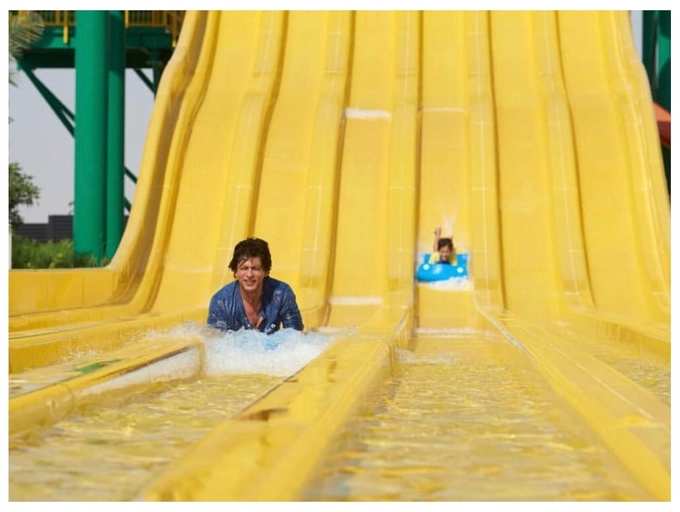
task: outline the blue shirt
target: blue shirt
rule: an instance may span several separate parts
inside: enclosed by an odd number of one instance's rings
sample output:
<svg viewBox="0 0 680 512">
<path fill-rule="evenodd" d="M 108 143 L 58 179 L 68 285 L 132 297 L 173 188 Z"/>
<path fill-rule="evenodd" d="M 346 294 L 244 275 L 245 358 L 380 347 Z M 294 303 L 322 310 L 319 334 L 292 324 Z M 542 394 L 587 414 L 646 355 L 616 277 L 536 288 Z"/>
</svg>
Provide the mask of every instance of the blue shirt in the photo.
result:
<svg viewBox="0 0 680 512">
<path fill-rule="evenodd" d="M 260 315 L 263 319 L 258 329 L 266 334 L 270 334 L 278 330 L 282 324 L 284 328 L 292 328 L 298 330 L 304 329 L 302 320 L 293 291 L 289 285 L 283 282 L 267 276 L 263 282 L 262 302 Z M 253 329 L 246 315 L 241 296 L 238 281 L 234 281 L 216 292 L 210 302 L 207 324 L 225 331 L 230 330 L 236 331 L 242 328 Z"/>
</svg>

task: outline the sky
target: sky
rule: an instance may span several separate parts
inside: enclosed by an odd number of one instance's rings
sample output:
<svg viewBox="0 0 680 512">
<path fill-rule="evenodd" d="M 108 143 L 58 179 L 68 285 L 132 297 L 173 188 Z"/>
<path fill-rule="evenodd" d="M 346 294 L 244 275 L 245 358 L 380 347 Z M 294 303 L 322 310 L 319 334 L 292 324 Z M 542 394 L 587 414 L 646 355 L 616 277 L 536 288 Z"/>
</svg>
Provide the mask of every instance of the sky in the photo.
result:
<svg viewBox="0 0 680 512">
<path fill-rule="evenodd" d="M 37 205 L 19 208 L 25 222 L 47 222 L 48 214 L 70 214 L 69 203 L 73 201 L 74 191 L 74 139 L 62 124 L 39 93 L 24 74 L 20 72 L 15 74 L 16 87 L 9 86 L 9 115 L 12 120 L 9 127 L 9 162 L 18 162 L 26 173 L 32 175 L 42 194 Z M 126 98 L 125 121 L 125 164 L 137 176 L 147 128 L 153 106 L 154 95 L 132 70 L 127 70 L 125 80 Z M 75 111 L 75 72 L 71 69 L 37 69 L 35 74 L 71 111 Z M 125 195 L 132 203 L 134 184 L 126 177 Z"/>
<path fill-rule="evenodd" d="M 9 126 L 9 162 L 18 162 L 24 171 L 31 175 L 42 192 L 37 205 L 19 208 L 25 222 L 47 222 L 48 214 L 63 214 L 72 213 L 69 205 L 74 199 L 74 143 L 72 137 L 51 110 L 45 101 L 22 72 L 15 75 L 16 87 L 9 86 L 9 115 L 13 120 Z M 153 106 L 153 94 L 132 70 L 127 70 L 126 75 L 125 147 L 125 164 L 137 176 L 147 129 Z M 73 70 L 61 70 L 41 69 L 35 73 L 70 110 L 75 111 L 75 74 Z M 632 11 L 633 28 L 636 45 L 640 52 L 641 42 L 641 11 Z M 134 190 L 131 180 L 125 178 L 125 195 L 132 203 Z"/>
</svg>

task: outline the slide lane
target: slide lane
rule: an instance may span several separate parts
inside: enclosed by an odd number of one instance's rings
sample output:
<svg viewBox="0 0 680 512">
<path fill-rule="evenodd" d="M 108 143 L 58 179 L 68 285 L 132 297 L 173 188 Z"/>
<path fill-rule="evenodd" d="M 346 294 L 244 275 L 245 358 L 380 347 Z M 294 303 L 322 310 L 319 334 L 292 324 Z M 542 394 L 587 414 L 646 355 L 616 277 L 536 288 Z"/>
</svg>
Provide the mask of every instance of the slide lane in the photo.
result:
<svg viewBox="0 0 680 512">
<path fill-rule="evenodd" d="M 419 92 L 419 63 L 420 13 L 357 12 L 355 17 L 351 80 L 349 102 L 345 111 L 346 124 L 343 141 L 335 240 L 335 254 L 329 306 L 328 326 L 336 328 L 361 328 L 378 333 L 389 332 L 402 322 L 411 325 L 413 310 L 413 241 L 415 237 L 415 194 L 418 142 L 417 112 Z"/>
<path fill-rule="evenodd" d="M 41 410 L 43 415 L 39 421 L 49 423 L 64 415 L 50 413 L 50 405 L 55 393 L 67 393 L 59 384 L 66 379 L 70 390 L 91 387 L 92 378 L 72 378 L 79 367 L 94 367 L 98 380 L 107 374 L 108 361 L 116 360 L 117 373 L 137 368 L 137 360 L 155 352 L 143 335 L 149 330 L 160 331 L 184 320 L 205 321 L 207 300 L 217 287 L 214 283 L 225 274 L 225 260 L 214 261 L 215 246 L 229 247 L 247 235 L 253 216 L 254 189 L 259 169 L 259 151 L 266 124 L 280 60 L 285 17 L 283 13 L 210 13 L 206 35 L 207 47 L 198 66 L 196 78 L 186 95 L 193 111 L 183 110 L 176 135 L 189 137 L 182 147 L 176 139 L 170 161 L 172 165 L 183 165 L 177 187 L 170 187 L 163 200 L 188 206 L 174 210 L 165 208 L 163 222 L 167 233 L 158 234 L 151 259 L 161 267 L 145 274 L 145 286 L 126 307 L 110 308 L 106 319 L 86 326 L 72 325 L 60 330 L 10 338 L 10 375 L 22 397 L 17 403 L 34 405 L 13 408 L 16 425 L 26 425 L 21 411 Z M 173 356 L 173 343 L 168 343 L 167 356 Z M 68 409 L 76 406 L 68 396 Z M 234 74 L 233 69 L 246 70 Z"/>
<path fill-rule="evenodd" d="M 577 13 L 559 12 L 560 40 L 565 86 L 569 100 L 574 131 L 583 218 L 583 237 L 587 253 L 588 271 L 597 313 L 644 335 L 669 341 L 669 204 L 663 177 L 657 174 L 661 164 L 657 133 L 653 124 L 649 89 L 643 69 L 632 45 L 629 21 L 626 13 Z"/>
<path fill-rule="evenodd" d="M 396 351 L 397 368 L 376 393 L 363 403 L 360 410 L 340 431 L 337 443 L 319 463 L 313 479 L 303 490 L 303 499 L 318 501 L 398 500 L 415 501 L 514 501 L 649 500 L 650 496 L 631 476 L 591 430 L 550 387 L 529 358 L 500 335 L 487 328 L 437 335 L 416 336 L 414 351 Z"/>
<path fill-rule="evenodd" d="M 343 113 L 346 101 L 353 16 L 348 12 L 290 12 L 288 16 L 286 45 L 280 85 L 262 153 L 262 166 L 256 200 L 256 212 L 249 232 L 268 241 L 273 257 L 273 276 L 290 284 L 296 294 L 307 329 L 317 327 L 324 322 L 328 313 L 327 302 L 329 268 L 333 260 L 334 224 L 337 208 L 339 145 L 344 128 Z M 233 245 L 225 246 L 222 256 L 225 261 L 231 256 Z M 224 274 L 222 283 L 230 276 Z"/>
<path fill-rule="evenodd" d="M 573 89 L 566 88 L 561 74 L 575 73 L 580 77 L 597 74 L 560 66 L 561 58 L 557 28 L 563 13 L 491 13 L 489 20 L 495 132 L 497 142 L 499 250 L 503 280 L 495 292 L 505 300 L 501 312 L 485 307 L 481 288 L 474 291 L 477 309 L 511 343 L 527 353 L 562 398 L 582 416 L 604 444 L 652 497 L 669 497 L 670 384 L 669 340 L 661 330 L 648 329 L 658 311 L 643 308 L 654 296 L 654 280 L 645 278 L 644 265 L 634 271 L 629 260 L 624 270 L 642 286 L 632 291 L 640 310 L 627 312 L 627 321 L 617 324 L 628 299 L 619 297 L 611 305 L 597 299 L 602 282 L 617 282 L 609 265 L 606 275 L 593 282 L 588 266 L 590 254 L 588 230 L 581 216 L 595 215 L 582 203 L 583 173 L 598 173 L 583 166 L 579 144 L 590 144 L 591 132 L 581 133 L 571 119 Z M 628 237 L 626 244 L 637 247 L 637 239 L 659 235 L 655 229 L 667 219 L 658 209 L 648 208 L 658 216 L 645 224 L 632 222 L 627 210 L 609 208 L 599 199 L 600 244 L 611 251 L 608 257 L 616 259 L 620 235 Z M 438 321 L 435 307 L 432 314 L 420 314 L 419 330 L 423 336 L 438 331 L 441 335 L 471 328 L 475 321 L 459 324 L 450 316 L 449 325 Z M 630 40 L 630 27 L 610 13 L 587 13 L 594 26 L 619 27 L 618 40 Z M 605 186 L 624 194 L 631 175 L 620 170 L 636 165 L 626 160 L 616 173 L 611 172 Z M 460 311 L 466 293 L 457 291 L 446 300 L 444 291 L 436 290 L 438 308 Z M 651 257 L 660 283 L 667 236 Z M 636 154 L 627 145 L 646 145 L 639 132 L 620 143 L 624 155 Z M 475 257 L 471 264 L 475 285 L 484 281 L 486 267 Z M 474 205 L 472 233 L 484 234 L 487 223 Z M 593 158 L 608 159 L 610 144 L 593 145 Z M 608 217 L 618 217 L 612 223 L 630 222 L 607 239 Z M 662 167 L 647 165 L 647 183 L 656 183 Z M 652 103 L 629 97 L 630 102 L 646 113 Z M 472 254 L 484 253 L 483 237 L 474 238 Z M 649 190 L 644 199 L 658 206 L 664 203 Z M 480 181 L 481 167 L 470 168 L 473 184 Z M 639 90 L 640 73 L 625 76 Z M 624 76 L 607 76 L 607 84 L 622 83 Z M 426 245 L 430 235 L 422 225 L 420 243 Z M 574 31 L 572 46 L 582 41 L 582 30 Z M 592 49 L 580 49 L 573 55 L 592 56 Z M 470 155 L 480 152 L 471 138 Z M 425 180 L 428 165 L 423 160 L 422 175 Z M 612 103 L 608 94 L 601 99 L 604 105 Z M 599 123 L 617 122 L 600 116 Z M 613 53 L 618 45 L 600 50 Z M 564 39 L 569 30 L 559 30 Z M 428 215 L 423 205 L 420 217 Z M 669 324 L 661 315 L 661 326 Z M 599 43 L 609 39 L 597 37 Z"/>
<path fill-rule="evenodd" d="M 423 17 L 422 62 L 422 85 L 419 190 L 417 245 L 418 261 L 423 253 L 431 253 L 435 227 L 442 227 L 442 236 L 452 236 L 457 253 L 471 253 L 475 237 L 485 233 L 470 230 L 472 215 L 487 215 L 486 207 L 492 203 L 473 194 L 487 194 L 493 189 L 481 183 L 473 183 L 472 167 L 490 172 L 488 178 L 494 179 L 493 153 L 494 138 L 480 132 L 479 127 L 487 126 L 488 121 L 481 117 L 489 114 L 491 85 L 488 70 L 488 51 L 479 48 L 488 43 L 478 36 L 480 32 L 478 14 L 459 12 L 424 12 Z M 416 283 L 416 321 L 420 331 L 464 326 L 474 320 L 473 282 L 468 282 L 458 288 L 455 293 L 440 284 Z M 473 275 L 475 289 L 482 290 L 482 269 L 478 267 Z M 483 261 L 478 253 L 470 256 L 476 263 Z M 493 225 L 487 222 L 486 229 L 493 229 Z"/>
<path fill-rule="evenodd" d="M 618 298 L 618 304 L 599 299 L 598 290 L 605 281 L 614 286 L 617 272 L 633 272 L 632 268 L 604 265 L 596 270 L 588 267 L 594 259 L 590 243 L 587 219 L 594 217 L 591 207 L 585 203 L 584 183 L 598 174 L 596 169 L 586 168 L 590 162 L 582 160 L 581 145 L 590 143 L 592 132 L 581 133 L 575 120 L 572 92 L 567 88 L 563 77 L 584 76 L 584 69 L 575 70 L 558 64 L 568 58 L 559 52 L 569 45 L 563 40 L 570 31 L 561 29 L 562 13 L 491 13 L 491 41 L 504 51 L 493 50 L 494 100 L 498 125 L 500 225 L 502 226 L 503 278 L 507 313 L 497 318 L 506 331 L 550 372 L 549 378 L 652 494 L 660 497 L 668 494 L 668 397 L 669 339 L 656 339 L 634 324 L 649 322 L 649 309 L 628 315 L 629 321 L 617 326 L 615 319 L 621 317 L 622 308 L 628 307 L 631 300 Z M 624 233 L 629 239 L 626 244 L 635 246 L 635 226 L 631 222 L 618 230 L 608 230 L 606 227 L 629 220 L 627 206 L 603 210 L 602 195 L 628 182 L 628 173 L 621 172 L 600 183 L 603 188 L 598 201 L 599 215 L 612 218 L 611 222 L 602 223 L 597 244 L 610 248 L 609 259 L 618 257 L 615 247 L 623 241 L 614 239 Z M 520 142 L 512 140 L 523 129 L 532 128 L 538 135 L 533 145 L 534 171 L 543 165 L 543 172 L 529 180 L 513 178 L 514 175 L 526 175 L 528 158 L 513 160 L 512 149 L 504 153 L 503 148 L 514 148 Z M 523 120 L 514 117 L 517 98 L 506 95 L 503 88 L 514 80 L 533 80 L 538 88 L 535 94 L 542 102 L 528 107 Z M 517 248 L 530 247 L 533 272 L 543 269 L 542 288 L 535 283 L 529 290 L 522 289 L 524 255 Z M 529 60 L 515 66 L 505 65 L 517 58 L 503 41 L 517 30 L 529 37 L 524 58 Z M 529 185 L 537 196 L 536 200 L 522 201 L 520 208 L 512 203 Z M 597 158 L 599 163 L 610 156 L 612 144 L 601 144 Z M 634 416 L 644 427 L 623 426 L 615 432 L 610 427 L 612 424 L 624 425 Z M 590 368 L 591 374 L 578 375 L 564 362 L 569 359 L 575 367 Z M 544 303 L 545 310 L 534 313 L 524 309 L 524 300 L 532 302 L 531 308 Z M 587 41 L 582 30 L 574 33 L 570 45 Z M 611 13 L 588 13 L 605 24 Z M 584 58 L 594 55 L 591 47 L 582 48 L 576 53 Z M 635 300 L 642 307 L 645 289 L 637 288 Z M 621 396 L 636 397 L 625 405 L 618 402 Z M 615 125 L 617 122 L 601 115 L 600 122 Z M 622 83 L 622 77 L 609 77 L 609 84 Z M 552 220 L 543 224 L 530 219 L 529 216 Z M 588 401 L 581 398 L 590 395 L 596 404 L 584 404 Z M 523 89 L 531 90 L 531 83 L 521 82 Z M 570 383 L 555 382 L 557 374 Z M 640 144 L 642 141 L 631 138 L 630 144 Z M 611 316 L 616 306 L 620 316 Z M 541 116 L 531 117 L 532 112 L 541 112 Z M 534 68 L 534 78 L 526 70 Z M 590 97 L 591 105 L 600 105 Z M 648 172 L 661 172 L 661 167 Z M 543 254 L 535 245 L 542 245 Z M 534 294 L 533 299 L 522 294 Z M 610 415 L 605 421 L 602 414 Z"/>
</svg>

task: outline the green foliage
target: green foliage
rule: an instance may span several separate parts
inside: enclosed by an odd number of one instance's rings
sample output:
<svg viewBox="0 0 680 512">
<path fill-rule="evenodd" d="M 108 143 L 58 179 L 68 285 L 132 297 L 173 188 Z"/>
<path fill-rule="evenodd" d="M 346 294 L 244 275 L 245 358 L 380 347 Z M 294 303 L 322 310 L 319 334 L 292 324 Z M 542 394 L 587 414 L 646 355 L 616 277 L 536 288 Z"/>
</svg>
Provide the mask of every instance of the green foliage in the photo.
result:
<svg viewBox="0 0 680 512">
<path fill-rule="evenodd" d="M 27 11 L 23 12 L 11 12 L 8 19 L 9 23 L 9 48 L 10 56 L 15 59 L 19 58 L 25 49 L 35 42 L 39 40 L 44 29 L 44 24 L 40 14 L 34 11 Z"/>
<path fill-rule="evenodd" d="M 31 11 L 27 12 L 10 12 L 9 19 L 9 60 L 15 60 L 20 58 L 24 50 L 28 48 L 41 37 L 44 27 L 42 19 L 37 12 Z M 33 178 L 23 172 L 19 164 L 15 162 L 9 164 L 9 219 L 12 229 L 23 222 L 18 210 L 19 205 L 33 205 L 40 195 L 40 190 L 33 182 Z M 11 70 L 8 78 L 11 85 L 16 85 L 13 80 Z"/>
<path fill-rule="evenodd" d="M 9 195 L 9 199 L 8 203 L 9 209 L 9 219 L 12 229 L 23 222 L 18 210 L 19 205 L 24 205 L 31 206 L 40 196 L 40 190 L 33 182 L 33 178 L 23 172 L 19 164 L 15 162 L 9 164 L 9 185 L 8 189 Z"/>
<path fill-rule="evenodd" d="M 26 12 L 10 12 L 9 19 L 9 52 L 10 60 L 18 60 L 24 51 L 41 38 L 44 28 L 44 24 L 40 15 L 34 11 Z M 10 84 L 15 85 L 12 71 L 9 72 L 9 80 Z"/>
<path fill-rule="evenodd" d="M 66 240 L 51 242 L 38 242 L 16 235 L 12 235 L 12 268 L 38 269 L 63 268 L 98 267 L 96 260 L 93 256 L 83 256 L 75 254 L 72 240 Z M 109 260 L 103 260 L 102 265 L 106 264 Z"/>
</svg>

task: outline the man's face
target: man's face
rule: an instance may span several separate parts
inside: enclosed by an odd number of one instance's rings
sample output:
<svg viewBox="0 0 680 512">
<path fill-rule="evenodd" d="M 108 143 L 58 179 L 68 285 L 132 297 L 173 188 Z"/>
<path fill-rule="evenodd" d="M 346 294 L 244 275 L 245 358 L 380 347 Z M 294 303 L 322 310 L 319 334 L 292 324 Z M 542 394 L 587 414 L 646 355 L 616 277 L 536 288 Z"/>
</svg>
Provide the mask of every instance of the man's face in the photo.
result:
<svg viewBox="0 0 680 512">
<path fill-rule="evenodd" d="M 261 290 L 263 281 L 266 274 L 262 266 L 260 257 L 253 257 L 243 260 L 241 260 L 237 266 L 236 277 L 242 289 L 247 292 L 253 292 L 259 290 Z"/>
<path fill-rule="evenodd" d="M 445 261 L 449 262 L 451 258 L 452 252 L 451 248 L 447 245 L 443 245 L 439 250 L 440 257 L 440 261 Z"/>
</svg>

